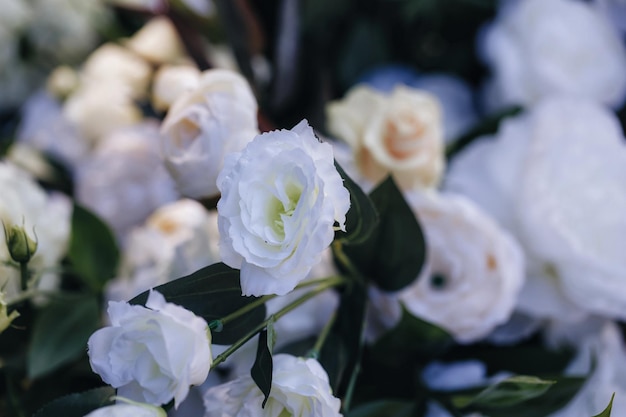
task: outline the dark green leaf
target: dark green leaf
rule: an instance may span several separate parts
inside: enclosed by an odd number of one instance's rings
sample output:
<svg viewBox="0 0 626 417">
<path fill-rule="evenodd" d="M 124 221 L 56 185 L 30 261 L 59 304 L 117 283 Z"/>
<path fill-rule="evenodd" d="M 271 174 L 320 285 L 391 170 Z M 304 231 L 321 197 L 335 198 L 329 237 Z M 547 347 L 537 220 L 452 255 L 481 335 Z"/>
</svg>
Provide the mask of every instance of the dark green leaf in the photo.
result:
<svg viewBox="0 0 626 417">
<path fill-rule="evenodd" d="M 323 346 L 320 353 L 320 362 L 329 375 L 329 379 L 335 396 L 344 398 L 344 409 L 351 399 L 343 397 L 354 382 L 359 369 L 363 344 L 363 334 L 365 318 L 366 298 L 366 291 L 363 287 L 355 285 L 346 290 L 341 296 L 340 303 L 337 313 L 337 317 L 328 337 Z"/>
<path fill-rule="evenodd" d="M 72 394 L 57 399 L 46 405 L 36 412 L 32 417 L 83 417 L 92 411 L 105 406 L 114 404 L 110 397 L 115 396 L 115 390 L 110 387 L 103 387 L 90 390 L 85 392 Z"/>
<path fill-rule="evenodd" d="M 68 254 L 74 269 L 82 280 L 95 291 L 99 292 L 108 280 L 116 275 L 119 258 L 119 251 L 114 237 L 107 225 L 93 213 L 83 207 L 75 204 L 72 217 L 72 228 Z"/>
<path fill-rule="evenodd" d="M 609 404 L 607 406 L 601 413 L 594 416 L 592 417 L 610 417 L 611 415 L 612 410 L 612 406 L 615 395 L 615 393 L 613 393 L 610 400 Z"/>
<path fill-rule="evenodd" d="M 40 311 L 34 325 L 32 341 L 28 353 L 28 374 L 30 378 L 37 378 L 56 369 L 60 366 L 76 359 L 86 352 L 88 338 L 98 328 L 100 320 L 98 304 L 95 295 L 87 297 L 77 297 L 71 300 L 55 301 Z"/>
<path fill-rule="evenodd" d="M 471 405 L 477 406 L 496 407 L 511 407 L 525 402 L 531 399 L 543 395 L 557 381 L 549 380 L 544 380 L 534 376 L 516 375 L 494 384 L 483 389 L 476 394 L 458 395 L 452 398 L 453 405 L 458 408 L 465 408 Z"/>
<path fill-rule="evenodd" d="M 202 317 L 209 323 L 214 320 L 220 319 L 236 311 L 257 299 L 256 297 L 243 297 L 240 285 L 239 270 L 233 269 L 222 263 L 217 263 L 199 270 L 190 275 L 153 288 L 163 294 L 167 301 L 180 305 Z M 226 324 L 221 331 L 212 331 L 212 341 L 216 344 L 232 344 L 249 332 L 265 319 L 265 305 L 261 305 Z M 149 290 L 130 300 L 130 304 L 140 304 L 144 305 L 148 298 Z"/>
<path fill-rule="evenodd" d="M 386 291 L 397 291 L 412 283 L 418 276 L 424 263 L 426 254 L 426 246 L 424 237 L 416 216 L 408 205 L 402 194 L 391 177 L 389 177 L 371 192 L 370 197 L 379 214 L 379 223 L 366 242 L 356 245 L 345 246 L 345 252 L 362 274 L 371 279 L 382 289 Z"/>
<path fill-rule="evenodd" d="M 502 121 L 507 118 L 519 114 L 523 108 L 515 106 L 504 110 L 496 114 L 485 119 L 479 124 L 459 138 L 453 141 L 446 150 L 446 157 L 450 160 L 458 153 L 475 140 L 481 136 L 493 134 L 497 132 Z"/>
<path fill-rule="evenodd" d="M 380 337 L 372 347 L 372 353 L 378 361 L 392 367 L 402 368 L 402 367 L 419 360 L 426 361 L 444 353 L 446 349 L 453 344 L 453 339 L 447 332 L 436 326 L 414 316 L 403 306 L 403 310 L 401 320 L 396 326 Z"/>
<path fill-rule="evenodd" d="M 340 166 L 336 161 L 335 165 L 343 180 L 343 184 L 350 194 L 350 201 L 351 205 L 346 217 L 346 233 L 340 232 L 336 232 L 336 238 L 340 239 L 347 244 L 356 244 L 364 242 L 371 234 L 378 222 L 378 215 L 373 203 L 360 187 L 354 182 Z"/>
<path fill-rule="evenodd" d="M 415 404 L 409 401 L 393 400 L 381 400 L 374 402 L 363 404 L 353 409 L 353 410 L 346 414 L 346 417 L 411 417 L 415 416 Z"/>
<path fill-rule="evenodd" d="M 271 392 L 272 384 L 273 361 L 272 356 L 273 343 L 272 341 L 274 332 L 271 322 L 270 322 L 267 329 L 262 330 L 259 334 L 258 344 L 256 358 L 251 371 L 252 378 L 264 395 L 264 399 L 261 407 L 264 408 Z M 268 333 L 272 334 L 268 337 Z"/>
<path fill-rule="evenodd" d="M 518 401 L 515 400 L 515 389 L 502 397 L 499 401 L 495 401 L 488 403 L 472 403 L 463 407 L 463 412 L 478 412 L 491 417 L 544 417 L 549 415 L 562 408 L 571 401 L 585 382 L 585 378 L 579 377 L 548 377 L 556 382 L 552 385 L 548 385 L 548 389 L 542 394 L 537 396 L 532 395 L 533 392 L 538 393 L 542 390 L 541 385 L 526 391 L 523 387 L 519 393 Z M 456 404 L 463 405 L 467 398 L 468 393 L 472 391 L 476 394 L 480 389 L 475 390 L 468 390 L 451 394 L 451 403 Z"/>
</svg>

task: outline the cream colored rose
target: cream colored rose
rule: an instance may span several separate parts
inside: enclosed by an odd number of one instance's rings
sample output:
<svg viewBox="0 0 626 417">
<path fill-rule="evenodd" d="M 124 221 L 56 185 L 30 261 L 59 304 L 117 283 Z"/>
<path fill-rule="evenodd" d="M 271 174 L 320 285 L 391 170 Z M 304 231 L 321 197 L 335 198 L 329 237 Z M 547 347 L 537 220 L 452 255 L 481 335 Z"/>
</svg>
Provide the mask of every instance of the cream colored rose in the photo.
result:
<svg viewBox="0 0 626 417">
<path fill-rule="evenodd" d="M 144 291 L 183 276 L 190 274 L 203 267 L 219 261 L 219 250 L 217 246 L 219 235 L 217 228 L 217 212 L 209 212 L 199 203 L 193 200 L 184 199 L 159 207 L 146 221 L 145 224 L 132 230 L 128 235 L 118 276 L 108 284 L 107 299 L 115 301 L 128 300 Z"/>
<path fill-rule="evenodd" d="M 152 70 L 149 64 L 142 58 L 122 46 L 111 43 L 108 43 L 101 46 L 88 57 L 83 66 L 81 75 L 83 83 L 90 84 L 107 85 L 120 84 L 129 89 L 129 93 L 132 98 L 140 98 L 145 95 L 152 75 Z"/>
<path fill-rule="evenodd" d="M 182 95 L 197 88 L 200 82 L 200 72 L 195 66 L 187 65 L 163 65 L 155 74 L 152 86 L 152 104 L 155 109 L 159 111 L 165 111 Z"/>
<path fill-rule="evenodd" d="M 247 81 L 239 74 L 225 70 L 209 70 L 202 73 L 198 87 L 179 97 L 170 109 L 162 125 L 162 153 L 165 165 L 183 195 L 194 198 L 215 197 L 219 192 L 215 181 L 223 166 L 224 157 L 229 153 L 241 151 L 258 133 L 256 99 Z"/>
<path fill-rule="evenodd" d="M 365 187 L 369 188 L 391 174 L 402 189 L 431 188 L 437 186 L 444 168 L 444 147 L 441 111 L 439 104 L 433 96 L 425 92 L 404 86 L 397 86 L 390 95 L 385 95 L 365 86 L 356 86 L 343 100 L 330 103 L 327 109 L 329 131 L 349 144 L 352 150 L 359 173 L 365 181 Z"/>
<path fill-rule="evenodd" d="M 127 48 L 134 52 L 148 61 L 157 64 L 172 63 L 182 59 L 185 55 L 185 51 L 175 27 L 170 20 L 165 17 L 157 17 L 152 19 L 136 33 L 132 36 L 126 44 Z"/>
</svg>

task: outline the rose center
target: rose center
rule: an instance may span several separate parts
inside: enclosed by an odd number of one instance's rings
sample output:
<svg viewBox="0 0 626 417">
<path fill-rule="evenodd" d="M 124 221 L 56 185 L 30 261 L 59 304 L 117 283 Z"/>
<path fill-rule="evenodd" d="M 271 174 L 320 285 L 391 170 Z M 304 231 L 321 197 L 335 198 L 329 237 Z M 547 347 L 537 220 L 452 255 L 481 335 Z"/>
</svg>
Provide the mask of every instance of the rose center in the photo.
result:
<svg viewBox="0 0 626 417">
<path fill-rule="evenodd" d="M 184 118 L 178 125 L 178 130 L 177 134 L 173 136 L 173 141 L 176 146 L 181 149 L 187 149 L 200 134 L 200 128 L 199 124 L 195 121 L 189 118 Z"/>
<path fill-rule="evenodd" d="M 418 149 L 418 142 L 420 138 L 425 132 L 425 126 L 414 114 L 400 113 L 397 116 L 386 121 L 384 135 L 383 139 L 385 146 L 390 154 L 395 158 L 400 159 L 405 159 L 414 155 Z"/>
<path fill-rule="evenodd" d="M 275 234 L 283 240 L 285 236 L 285 221 L 292 217 L 300 199 L 303 189 L 296 184 L 292 183 L 287 185 L 284 196 L 286 197 L 281 200 L 281 199 L 274 197 L 270 205 L 270 225 Z"/>
</svg>

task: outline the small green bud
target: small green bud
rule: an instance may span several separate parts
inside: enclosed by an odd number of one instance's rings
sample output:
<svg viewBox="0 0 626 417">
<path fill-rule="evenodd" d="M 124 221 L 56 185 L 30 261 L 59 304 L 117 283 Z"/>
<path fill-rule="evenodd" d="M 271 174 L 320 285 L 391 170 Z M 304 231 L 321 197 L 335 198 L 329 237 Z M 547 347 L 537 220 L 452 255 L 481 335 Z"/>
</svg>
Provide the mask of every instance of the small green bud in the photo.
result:
<svg viewBox="0 0 626 417">
<path fill-rule="evenodd" d="M 15 262 L 22 263 L 28 263 L 35 253 L 37 249 L 37 242 L 30 238 L 23 227 L 12 225 L 8 228 L 3 224 L 4 228 L 6 243 L 11 257 Z"/>
</svg>

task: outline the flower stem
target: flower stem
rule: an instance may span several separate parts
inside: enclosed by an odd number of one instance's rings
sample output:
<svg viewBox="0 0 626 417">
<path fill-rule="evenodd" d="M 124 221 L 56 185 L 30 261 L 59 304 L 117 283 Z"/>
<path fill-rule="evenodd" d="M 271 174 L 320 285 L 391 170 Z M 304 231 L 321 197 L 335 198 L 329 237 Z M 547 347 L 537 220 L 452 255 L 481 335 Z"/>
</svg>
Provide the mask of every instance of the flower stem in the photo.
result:
<svg viewBox="0 0 626 417">
<path fill-rule="evenodd" d="M 220 319 L 213 321 L 209 323 L 209 329 L 216 331 L 221 331 L 222 326 L 235 319 L 249 312 L 268 301 L 276 297 L 276 295 L 268 295 L 258 298 L 246 305 L 232 313 Z"/>
<path fill-rule="evenodd" d="M 354 279 L 360 281 L 364 281 L 360 272 L 359 272 L 343 250 L 342 244 L 340 240 L 335 240 L 332 244 L 333 253 L 337 259 L 341 264 L 348 272 L 350 276 Z"/>
<path fill-rule="evenodd" d="M 21 286 L 22 290 L 26 290 L 28 286 L 28 282 L 30 277 L 30 274 L 28 268 L 28 262 L 20 262 L 20 268 Z"/>
<path fill-rule="evenodd" d="M 336 310 L 331 316 L 328 321 L 325 325 L 317 339 L 315 344 L 309 352 L 307 356 L 311 358 L 318 359 L 322 348 L 336 320 Z"/>
<path fill-rule="evenodd" d="M 338 286 L 345 283 L 345 278 L 341 277 L 333 277 L 326 279 L 315 288 L 287 305 L 255 327 L 254 329 L 237 341 L 221 354 L 216 357 L 213 362 L 212 367 L 214 367 L 223 362 L 233 353 L 246 343 L 249 340 L 266 327 L 269 322 L 273 320 L 276 321 L 294 309 L 303 304 L 310 299 L 332 287 Z"/>
</svg>

